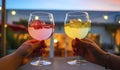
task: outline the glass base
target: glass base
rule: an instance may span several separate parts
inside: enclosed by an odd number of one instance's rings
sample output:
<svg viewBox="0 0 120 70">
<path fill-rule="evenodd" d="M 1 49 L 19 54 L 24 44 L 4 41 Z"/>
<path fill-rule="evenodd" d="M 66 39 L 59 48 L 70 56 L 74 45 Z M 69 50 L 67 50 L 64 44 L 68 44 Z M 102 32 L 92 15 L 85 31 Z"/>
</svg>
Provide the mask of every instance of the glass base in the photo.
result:
<svg viewBox="0 0 120 70">
<path fill-rule="evenodd" d="M 83 60 L 73 60 L 66 62 L 71 65 L 80 65 L 81 63 L 85 63 L 87 61 Z"/>
<path fill-rule="evenodd" d="M 36 66 L 38 66 L 49 65 L 51 64 L 51 62 L 46 60 L 38 60 L 33 62 L 32 62 L 29 64 Z"/>
</svg>

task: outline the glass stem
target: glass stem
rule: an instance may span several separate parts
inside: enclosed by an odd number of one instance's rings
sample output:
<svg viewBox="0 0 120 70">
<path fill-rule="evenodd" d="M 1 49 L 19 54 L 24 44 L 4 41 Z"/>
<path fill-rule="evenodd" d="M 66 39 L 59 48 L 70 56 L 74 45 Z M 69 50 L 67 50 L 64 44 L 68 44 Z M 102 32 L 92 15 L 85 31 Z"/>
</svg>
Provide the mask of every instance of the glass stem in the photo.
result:
<svg viewBox="0 0 120 70">
<path fill-rule="evenodd" d="M 77 57 L 77 62 L 76 60 L 77 64 L 80 64 L 80 58 L 82 57 L 78 56 Z"/>
<path fill-rule="evenodd" d="M 42 66 L 43 65 L 42 61 L 42 57 L 38 57 L 38 61 L 39 61 L 38 65 Z"/>
<path fill-rule="evenodd" d="M 42 61 L 43 59 L 41 55 L 39 58 L 39 61 Z"/>
<path fill-rule="evenodd" d="M 41 61 L 41 57 L 39 57 L 38 60 Z"/>
</svg>

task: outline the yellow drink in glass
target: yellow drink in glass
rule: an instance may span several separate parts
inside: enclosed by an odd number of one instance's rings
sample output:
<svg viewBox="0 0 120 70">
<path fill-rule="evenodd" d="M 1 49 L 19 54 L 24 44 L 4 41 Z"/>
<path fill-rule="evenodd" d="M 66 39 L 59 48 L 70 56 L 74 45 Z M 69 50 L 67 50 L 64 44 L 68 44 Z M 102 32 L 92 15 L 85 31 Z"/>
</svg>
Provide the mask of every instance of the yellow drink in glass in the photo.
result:
<svg viewBox="0 0 120 70">
<path fill-rule="evenodd" d="M 74 20 L 70 20 L 70 22 L 65 24 L 64 26 L 65 32 L 68 36 L 69 37 L 73 39 L 77 38 L 81 39 L 85 38 L 90 30 L 90 22 L 83 22 L 78 20 L 72 19 Z"/>
</svg>

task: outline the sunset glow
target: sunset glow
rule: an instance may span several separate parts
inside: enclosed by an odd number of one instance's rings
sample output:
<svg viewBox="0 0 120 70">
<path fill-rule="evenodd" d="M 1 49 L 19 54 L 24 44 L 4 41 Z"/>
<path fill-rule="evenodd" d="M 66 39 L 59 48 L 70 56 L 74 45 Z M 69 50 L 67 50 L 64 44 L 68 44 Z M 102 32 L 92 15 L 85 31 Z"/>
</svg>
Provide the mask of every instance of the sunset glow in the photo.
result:
<svg viewBox="0 0 120 70">
<path fill-rule="evenodd" d="M 96 10 L 111 11 L 120 11 L 120 0 L 7 0 L 6 5 L 7 9 L 35 9 L 50 10 Z"/>
</svg>

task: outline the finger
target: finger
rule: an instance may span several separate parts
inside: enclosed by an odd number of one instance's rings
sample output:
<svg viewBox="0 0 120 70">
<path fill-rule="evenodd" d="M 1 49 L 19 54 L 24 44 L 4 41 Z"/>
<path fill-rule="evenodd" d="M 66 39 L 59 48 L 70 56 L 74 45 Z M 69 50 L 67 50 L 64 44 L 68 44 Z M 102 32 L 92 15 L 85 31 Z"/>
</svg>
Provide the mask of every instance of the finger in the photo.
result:
<svg viewBox="0 0 120 70">
<path fill-rule="evenodd" d="M 88 44 L 92 43 L 89 39 L 83 38 L 85 39 L 80 39 L 76 38 L 75 40 L 76 44 L 80 45 L 81 44 L 87 45 Z"/>
<path fill-rule="evenodd" d="M 80 44 L 85 47 L 90 46 L 92 45 L 90 44 L 94 43 L 89 41 L 90 40 L 85 39 L 84 40 L 80 40 Z"/>
<path fill-rule="evenodd" d="M 75 45 L 75 40 L 73 38 L 72 42 L 72 46 L 74 49 Z"/>
<path fill-rule="evenodd" d="M 38 40 L 32 39 L 25 42 L 28 43 L 33 43 L 38 42 Z"/>
<path fill-rule="evenodd" d="M 33 50 L 37 48 L 45 45 L 44 41 L 32 41 L 31 45 L 32 45 Z"/>
<path fill-rule="evenodd" d="M 80 40 L 85 41 L 92 42 L 90 41 L 86 38 L 84 38 Z"/>
<path fill-rule="evenodd" d="M 84 46 L 82 46 L 81 40 L 77 38 L 75 40 L 74 39 L 72 43 L 73 47 L 73 50 L 76 55 L 81 55 L 79 56 L 83 55 L 84 50 Z"/>
<path fill-rule="evenodd" d="M 92 51 L 92 53 L 96 53 L 94 52 L 100 48 L 97 48 L 95 43 L 89 39 L 85 38 L 84 39 L 80 39 L 76 38 L 77 39 L 73 40 L 73 45 L 76 49 L 77 47 L 77 51 L 74 52 L 81 56 L 86 57 L 88 55 L 90 55 L 90 52 L 88 51 Z M 94 48 L 92 47 L 96 47 L 96 49 Z"/>
<path fill-rule="evenodd" d="M 92 48 L 94 47 L 99 48 L 100 48 L 95 42 L 87 38 L 81 41 L 83 42 L 88 46 Z"/>
<path fill-rule="evenodd" d="M 89 45 L 90 47 L 92 42 L 88 39 L 86 38 L 84 39 L 80 39 L 76 38 L 76 42 L 79 42 L 75 44 L 79 44 L 75 46 L 79 46 L 78 50 L 79 48 L 78 52 L 79 50 L 79 55 L 84 56 L 86 56 L 84 55 L 88 52 L 89 48 Z"/>
<path fill-rule="evenodd" d="M 85 41 L 89 43 L 93 43 L 93 41 L 87 38 L 85 38 L 80 40 Z"/>
<path fill-rule="evenodd" d="M 74 38 L 72 41 L 72 48 L 75 56 L 76 54 L 77 56 L 77 47 L 75 42 L 76 42 Z"/>
</svg>

